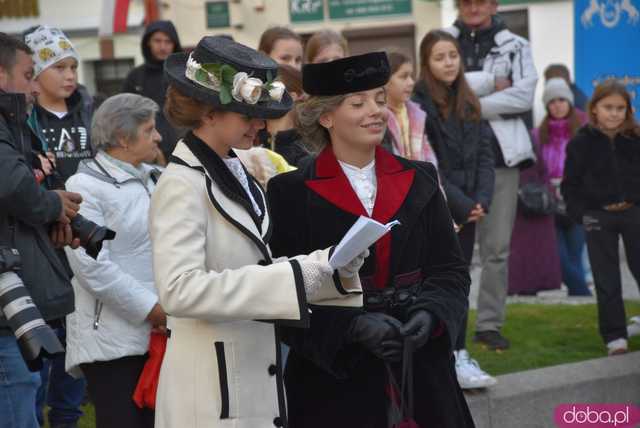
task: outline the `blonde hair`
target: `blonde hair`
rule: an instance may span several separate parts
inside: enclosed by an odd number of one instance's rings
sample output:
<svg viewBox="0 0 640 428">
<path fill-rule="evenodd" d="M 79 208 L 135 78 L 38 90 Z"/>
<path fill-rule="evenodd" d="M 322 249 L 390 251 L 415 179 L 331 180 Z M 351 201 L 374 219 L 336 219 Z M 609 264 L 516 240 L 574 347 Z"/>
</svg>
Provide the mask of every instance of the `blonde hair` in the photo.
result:
<svg viewBox="0 0 640 428">
<path fill-rule="evenodd" d="M 338 107 L 345 99 L 347 95 L 337 95 L 335 96 L 312 96 L 296 105 L 295 125 L 298 131 L 301 135 L 305 144 L 310 148 L 318 152 L 331 142 L 328 130 L 319 123 L 320 117 L 324 114 L 332 111 Z"/>
</svg>

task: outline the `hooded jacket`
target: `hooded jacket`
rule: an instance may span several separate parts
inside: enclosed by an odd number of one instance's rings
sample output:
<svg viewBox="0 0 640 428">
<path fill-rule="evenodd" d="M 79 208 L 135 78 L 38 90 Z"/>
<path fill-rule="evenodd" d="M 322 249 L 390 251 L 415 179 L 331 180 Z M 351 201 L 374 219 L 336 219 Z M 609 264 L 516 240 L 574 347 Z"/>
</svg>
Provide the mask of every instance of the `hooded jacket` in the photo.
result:
<svg viewBox="0 0 640 428">
<path fill-rule="evenodd" d="M 625 201 L 638 205 L 640 204 L 640 136 L 629 136 L 617 134 L 613 140 L 593 126 L 587 125 L 578 131 L 577 135 L 571 140 L 567 146 L 563 180 L 561 186 L 562 194 L 567 206 L 567 212 L 574 221 L 582 223 L 582 216 L 589 210 L 599 210 L 608 205 Z"/>
<path fill-rule="evenodd" d="M 31 136 L 26 123 L 26 114 L 25 99 L 23 95 L 5 93 L 0 91 L 0 245 L 17 249 L 21 257 L 22 267 L 20 275 L 35 304 L 46 321 L 58 319 L 73 311 L 74 303 L 73 291 L 66 270 L 58 256 L 48 236 L 48 225 L 58 220 L 62 207 L 60 199 L 54 192 L 46 190 L 38 184 L 34 176 L 31 163 Z M 0 315 L 0 335 L 11 335 L 4 318 Z"/>
<path fill-rule="evenodd" d="M 532 109 L 538 76 L 536 71 L 530 46 L 527 40 L 510 32 L 498 16 L 494 16 L 492 26 L 486 30 L 472 31 L 459 21 L 445 30 L 459 41 L 463 54 L 466 70 L 465 76 L 470 86 L 480 101 L 483 119 L 488 120 L 495 137 L 496 166 L 518 167 L 526 167 L 536 160 L 528 129 L 522 117 Z M 503 75 L 511 80 L 512 86 L 500 91 L 495 91 L 495 75 Z"/>
<path fill-rule="evenodd" d="M 159 146 L 166 158 L 171 154 L 177 142 L 178 134 L 164 116 L 163 111 L 167 86 L 163 76 L 163 61 L 157 59 L 152 55 L 149 43 L 151 36 L 158 31 L 165 33 L 174 42 L 174 54 L 182 50 L 177 32 L 171 21 L 154 21 L 147 27 L 141 41 L 141 48 L 145 63 L 131 70 L 123 85 L 122 92 L 135 93 L 149 98 L 155 101 L 159 107 L 159 111 L 156 117 L 156 128 L 163 138 Z"/>
<path fill-rule="evenodd" d="M 56 158 L 56 168 L 63 182 L 75 173 L 81 160 L 93 157 L 93 151 L 90 140 L 91 112 L 87 110 L 85 101 L 78 89 L 66 100 L 67 108 L 67 114 L 61 118 L 39 105 L 34 106 L 34 114 L 30 115 L 28 122 L 32 130 L 38 135 L 42 145 L 41 149 L 45 152 L 49 151 L 53 152 Z"/>
</svg>

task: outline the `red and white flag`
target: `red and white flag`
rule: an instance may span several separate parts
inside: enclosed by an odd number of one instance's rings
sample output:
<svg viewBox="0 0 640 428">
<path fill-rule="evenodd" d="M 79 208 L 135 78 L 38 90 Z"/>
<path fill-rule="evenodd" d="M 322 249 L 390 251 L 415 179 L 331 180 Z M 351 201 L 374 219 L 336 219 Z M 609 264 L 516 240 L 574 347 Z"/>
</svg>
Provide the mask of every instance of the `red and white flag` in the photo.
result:
<svg viewBox="0 0 640 428">
<path fill-rule="evenodd" d="M 102 0 L 103 5 L 102 10 L 99 31 L 99 37 L 108 37 L 116 33 L 123 33 L 127 31 L 127 19 L 130 0 Z"/>
</svg>

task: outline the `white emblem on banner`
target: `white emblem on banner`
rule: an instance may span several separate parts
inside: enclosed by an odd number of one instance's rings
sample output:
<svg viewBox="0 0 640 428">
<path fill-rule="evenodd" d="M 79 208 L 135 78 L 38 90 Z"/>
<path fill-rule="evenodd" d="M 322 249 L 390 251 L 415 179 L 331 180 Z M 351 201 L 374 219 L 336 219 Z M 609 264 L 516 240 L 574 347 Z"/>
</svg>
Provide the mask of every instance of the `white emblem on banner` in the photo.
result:
<svg viewBox="0 0 640 428">
<path fill-rule="evenodd" d="M 640 20 L 640 13 L 631 0 L 590 0 L 589 5 L 584 11 L 581 16 L 581 23 L 586 28 L 593 26 L 593 18 L 599 16 L 601 23 L 608 28 L 613 28 L 617 26 L 625 12 L 628 18 L 629 25 L 636 25 Z"/>
</svg>

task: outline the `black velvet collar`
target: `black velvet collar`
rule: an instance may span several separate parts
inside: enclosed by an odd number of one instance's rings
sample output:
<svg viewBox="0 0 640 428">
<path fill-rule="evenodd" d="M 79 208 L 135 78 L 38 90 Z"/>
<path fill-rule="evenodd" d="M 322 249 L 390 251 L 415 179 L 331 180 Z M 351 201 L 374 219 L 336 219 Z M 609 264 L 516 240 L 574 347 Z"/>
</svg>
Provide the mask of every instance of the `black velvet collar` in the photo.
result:
<svg viewBox="0 0 640 428">
<path fill-rule="evenodd" d="M 240 204 L 252 218 L 258 229 L 262 234 L 262 222 L 265 216 L 266 210 L 261 191 L 259 190 L 255 180 L 243 166 L 244 170 L 249 182 L 249 187 L 255 200 L 260 208 L 261 212 L 259 217 L 253 208 L 253 204 L 243 187 L 216 152 L 209 147 L 206 143 L 189 131 L 183 139 L 184 142 L 191 151 L 201 163 L 214 182 L 219 186 L 223 194 L 232 200 Z M 229 154 L 230 157 L 237 157 L 232 149 Z"/>
</svg>

